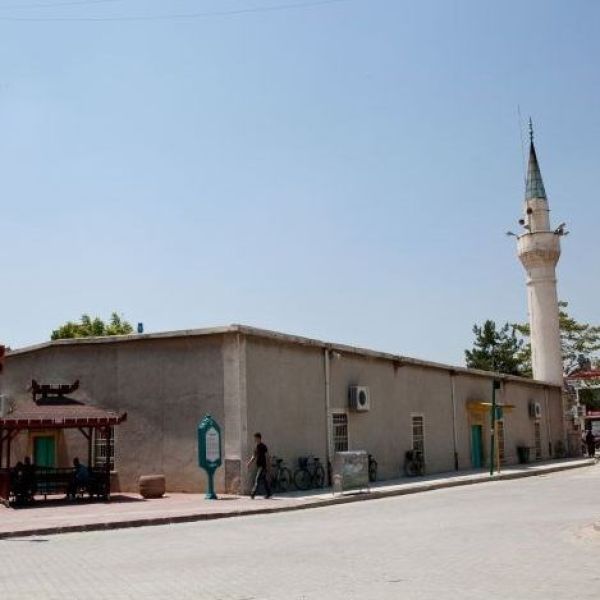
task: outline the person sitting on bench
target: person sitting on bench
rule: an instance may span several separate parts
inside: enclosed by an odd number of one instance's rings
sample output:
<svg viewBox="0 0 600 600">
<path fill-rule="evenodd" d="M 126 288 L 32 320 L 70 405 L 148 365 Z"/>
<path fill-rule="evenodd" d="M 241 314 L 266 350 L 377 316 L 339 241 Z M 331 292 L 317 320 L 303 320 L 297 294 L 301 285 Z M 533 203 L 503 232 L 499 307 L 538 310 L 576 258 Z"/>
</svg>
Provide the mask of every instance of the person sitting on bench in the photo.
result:
<svg viewBox="0 0 600 600">
<path fill-rule="evenodd" d="M 26 455 L 22 469 L 22 480 L 24 493 L 25 493 L 27 502 L 33 501 L 36 489 L 35 474 L 35 468 L 31 461 L 30 457 Z"/>
<path fill-rule="evenodd" d="M 90 476 L 89 469 L 81 463 L 77 456 L 73 460 L 74 471 L 67 495 L 67 497 L 75 499 L 78 491 L 82 489 L 87 489 L 90 481 Z"/>
</svg>

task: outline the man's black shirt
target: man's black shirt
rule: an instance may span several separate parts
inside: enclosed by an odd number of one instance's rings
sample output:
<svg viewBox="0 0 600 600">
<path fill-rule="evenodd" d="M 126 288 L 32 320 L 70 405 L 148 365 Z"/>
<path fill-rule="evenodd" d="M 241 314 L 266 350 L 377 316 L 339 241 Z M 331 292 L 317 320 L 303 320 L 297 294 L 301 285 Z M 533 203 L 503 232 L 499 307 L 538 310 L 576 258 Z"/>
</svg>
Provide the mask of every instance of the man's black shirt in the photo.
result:
<svg viewBox="0 0 600 600">
<path fill-rule="evenodd" d="M 266 457 L 268 452 L 268 448 L 265 444 L 261 442 L 256 447 L 255 454 L 257 467 L 261 467 L 266 468 L 267 464 Z"/>
</svg>

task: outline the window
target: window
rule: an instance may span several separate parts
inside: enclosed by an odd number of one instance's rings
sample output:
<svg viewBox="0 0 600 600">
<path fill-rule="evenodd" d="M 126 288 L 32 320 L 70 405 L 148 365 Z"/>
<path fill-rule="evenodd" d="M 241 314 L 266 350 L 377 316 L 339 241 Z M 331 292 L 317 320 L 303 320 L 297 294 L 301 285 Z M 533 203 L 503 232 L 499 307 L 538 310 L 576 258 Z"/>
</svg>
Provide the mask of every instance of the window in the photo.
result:
<svg viewBox="0 0 600 600">
<path fill-rule="evenodd" d="M 505 436 L 504 421 L 499 419 L 496 423 L 497 432 L 498 454 L 499 464 L 505 464 Z"/>
<path fill-rule="evenodd" d="M 535 460 L 541 460 L 542 456 L 541 428 L 540 422 L 536 421 L 534 424 L 534 431 L 535 453 Z"/>
<path fill-rule="evenodd" d="M 348 451 L 349 446 L 348 439 L 348 417 L 346 413 L 332 413 L 332 427 L 334 452 L 341 452 Z"/>
<path fill-rule="evenodd" d="M 111 428 L 110 445 L 107 448 L 107 438 L 105 429 L 96 429 L 94 435 L 94 467 L 103 468 L 106 466 L 107 455 L 109 458 L 111 471 L 115 469 L 115 429 Z"/>
<path fill-rule="evenodd" d="M 414 451 L 419 451 L 423 457 L 424 455 L 424 417 L 421 415 L 412 415 L 412 447 Z"/>
</svg>

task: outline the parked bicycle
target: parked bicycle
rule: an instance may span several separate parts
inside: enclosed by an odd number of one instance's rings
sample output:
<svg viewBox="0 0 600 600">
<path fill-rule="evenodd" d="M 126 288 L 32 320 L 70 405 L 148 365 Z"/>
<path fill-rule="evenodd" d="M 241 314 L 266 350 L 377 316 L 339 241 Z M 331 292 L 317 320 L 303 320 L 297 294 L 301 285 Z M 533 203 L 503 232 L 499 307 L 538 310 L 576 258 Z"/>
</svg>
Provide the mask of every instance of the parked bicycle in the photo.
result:
<svg viewBox="0 0 600 600">
<path fill-rule="evenodd" d="M 271 476 L 271 483 L 274 491 L 280 493 L 288 491 L 290 489 L 292 482 L 292 474 L 289 468 L 285 464 L 283 459 L 274 456 L 272 457 Z"/>
<path fill-rule="evenodd" d="M 372 454 L 368 454 L 368 467 L 369 481 L 374 483 L 377 479 L 377 469 L 378 467 L 377 462 Z"/>
<path fill-rule="evenodd" d="M 419 450 L 414 449 L 406 452 L 405 456 L 404 467 L 404 471 L 405 475 L 412 477 L 424 475 L 425 469 L 425 465 L 423 455 Z"/>
<path fill-rule="evenodd" d="M 325 472 L 318 457 L 300 457 L 298 460 L 298 468 L 294 474 L 294 485 L 300 490 L 307 490 L 311 488 L 322 488 L 325 480 Z"/>
</svg>

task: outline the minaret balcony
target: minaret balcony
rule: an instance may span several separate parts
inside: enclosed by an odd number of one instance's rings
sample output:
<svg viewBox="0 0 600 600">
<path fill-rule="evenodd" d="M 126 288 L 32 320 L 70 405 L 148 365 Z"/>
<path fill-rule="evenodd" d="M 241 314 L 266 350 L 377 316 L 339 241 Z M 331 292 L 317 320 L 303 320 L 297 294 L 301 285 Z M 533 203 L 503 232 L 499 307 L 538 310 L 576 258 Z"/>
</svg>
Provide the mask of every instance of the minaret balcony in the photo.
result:
<svg viewBox="0 0 600 600">
<path fill-rule="evenodd" d="M 560 246 L 560 236 L 551 231 L 545 232 L 527 233 L 519 236 L 517 243 L 518 247 L 518 255 L 524 267 L 527 269 L 546 266 L 555 266 L 559 259 L 561 251 Z"/>
</svg>

